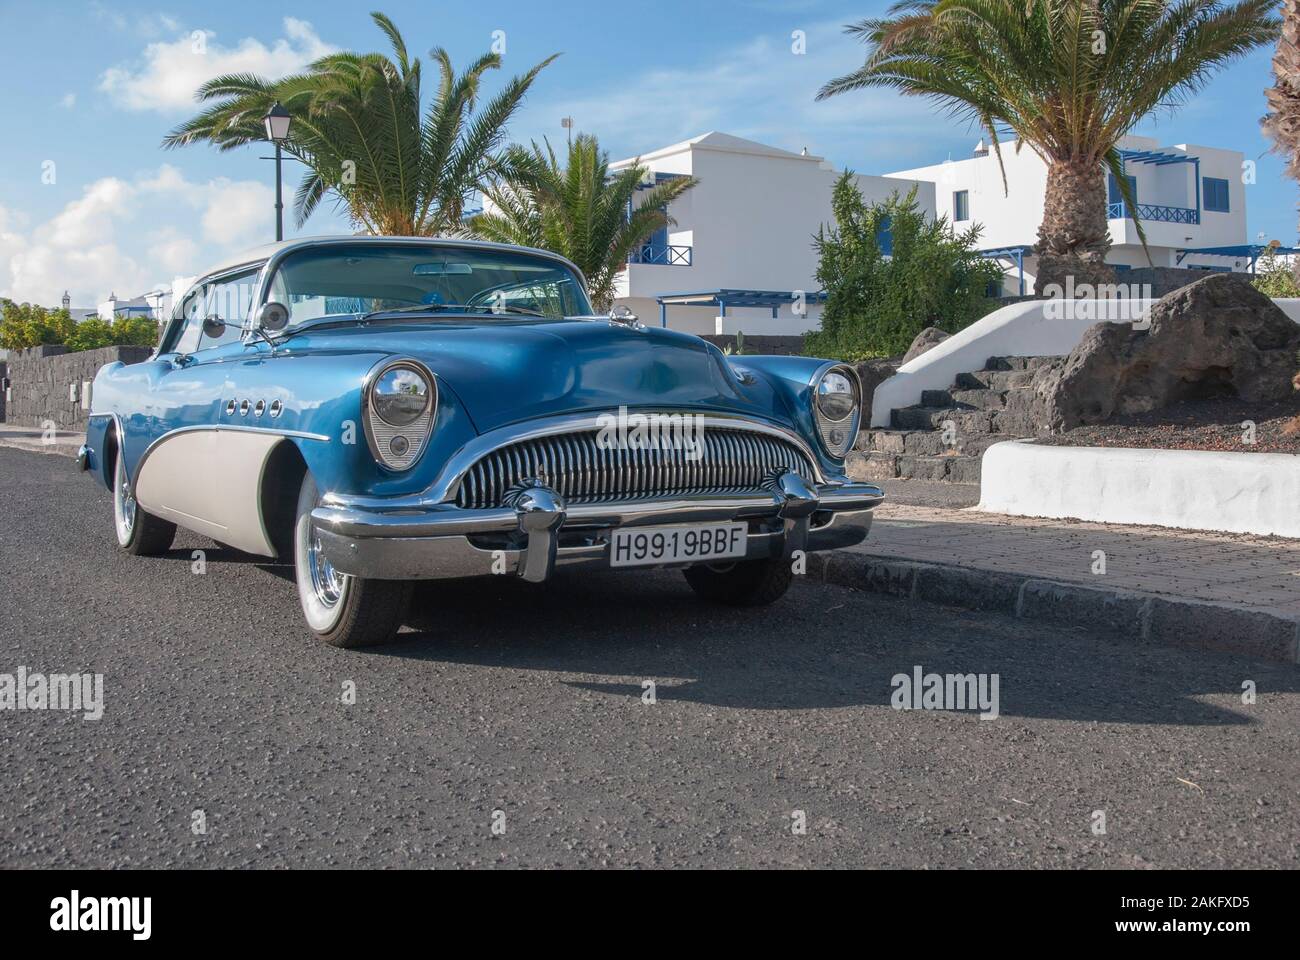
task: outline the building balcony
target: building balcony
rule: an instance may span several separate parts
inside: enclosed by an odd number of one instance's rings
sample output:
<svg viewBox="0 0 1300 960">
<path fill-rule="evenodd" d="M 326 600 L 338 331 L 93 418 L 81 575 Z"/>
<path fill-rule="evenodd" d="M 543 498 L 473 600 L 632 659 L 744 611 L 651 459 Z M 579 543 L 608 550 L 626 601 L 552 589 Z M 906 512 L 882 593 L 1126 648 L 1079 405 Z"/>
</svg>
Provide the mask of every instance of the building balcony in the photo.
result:
<svg viewBox="0 0 1300 960">
<path fill-rule="evenodd" d="M 1138 203 L 1137 208 L 1138 217 L 1143 221 L 1162 222 L 1196 225 L 1200 223 L 1200 213 L 1197 209 Z M 1125 204 L 1121 201 L 1108 203 L 1108 219 L 1126 219 Z"/>
<path fill-rule="evenodd" d="M 676 266 L 692 266 L 693 247 L 689 246 L 673 245 L 645 245 L 633 251 L 629 258 L 628 262 L 634 264 L 646 264 Z"/>
</svg>

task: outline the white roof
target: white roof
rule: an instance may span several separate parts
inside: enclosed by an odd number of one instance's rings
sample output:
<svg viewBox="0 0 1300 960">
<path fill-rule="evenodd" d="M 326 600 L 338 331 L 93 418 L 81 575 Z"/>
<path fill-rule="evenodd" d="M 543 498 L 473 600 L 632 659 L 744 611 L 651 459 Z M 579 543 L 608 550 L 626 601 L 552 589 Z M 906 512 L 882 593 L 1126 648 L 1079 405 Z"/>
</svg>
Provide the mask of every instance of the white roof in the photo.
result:
<svg viewBox="0 0 1300 960">
<path fill-rule="evenodd" d="M 576 266 L 562 256 L 548 251 L 478 240 L 446 237 L 381 236 L 361 234 L 357 235 L 327 235 L 304 237 L 258 246 L 225 258 L 197 275 L 194 280 L 229 271 L 244 265 L 265 261 L 282 251 L 294 248 L 332 242 L 361 243 L 404 243 L 483 248 L 531 252 L 553 259 L 562 261 L 577 270 Z"/>
<path fill-rule="evenodd" d="M 651 160 L 694 149 L 707 150 L 819 162 L 823 161 L 822 157 L 797 153 L 716 131 L 711 131 L 693 138 L 643 154 L 638 157 L 624 159 L 610 164 L 613 169 Z"/>
</svg>

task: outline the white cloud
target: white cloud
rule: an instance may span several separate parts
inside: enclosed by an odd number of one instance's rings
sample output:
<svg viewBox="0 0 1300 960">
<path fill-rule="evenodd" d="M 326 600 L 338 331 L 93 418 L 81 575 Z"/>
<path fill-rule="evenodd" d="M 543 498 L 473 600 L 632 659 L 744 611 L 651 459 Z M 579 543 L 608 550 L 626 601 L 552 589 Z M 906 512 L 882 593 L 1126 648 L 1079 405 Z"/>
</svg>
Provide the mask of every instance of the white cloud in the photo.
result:
<svg viewBox="0 0 1300 960">
<path fill-rule="evenodd" d="M 715 130 L 797 151 L 803 147 L 867 173 L 908 167 L 902 150 L 933 149 L 950 141 L 955 124 L 923 100 L 903 97 L 889 90 L 864 90 L 817 103 L 815 94 L 826 81 L 857 69 L 863 63 L 864 47 L 843 34 L 843 22 L 794 23 L 806 36 L 806 53 L 794 53 L 795 41 L 789 34 L 763 37 L 712 53 L 706 62 L 691 67 L 657 68 L 622 76 L 616 86 L 571 98 L 544 100 L 540 84 L 516 126 L 523 137 L 549 135 L 554 143 L 562 134 L 553 118 L 573 115 L 579 129 L 597 134 L 619 159 Z"/>
<path fill-rule="evenodd" d="M 121 107 L 131 110 L 151 110 L 168 113 L 190 110 L 195 106 L 194 93 L 205 82 L 222 74 L 251 73 L 274 79 L 299 71 L 312 61 L 336 49 L 321 40 L 310 23 L 287 16 L 283 22 L 284 35 L 268 46 L 258 39 L 247 37 L 230 46 L 220 45 L 212 31 L 194 30 L 173 40 L 149 43 L 139 60 L 141 65 L 123 65 L 105 70 L 98 85 Z"/>
<path fill-rule="evenodd" d="M 68 92 L 60 100 L 60 105 L 67 109 L 71 109 L 75 107 L 76 101 L 76 94 L 72 92 Z"/>
<path fill-rule="evenodd" d="M 218 178 L 204 182 L 191 182 L 175 167 L 165 165 L 130 180 L 108 176 L 92 183 L 54 217 L 30 229 L 20 216 L 0 206 L 0 294 L 15 300 L 55 305 L 67 288 L 76 306 L 92 306 L 114 292 L 126 298 L 156 287 L 158 275 L 194 274 L 227 252 L 266 240 L 273 202 L 273 187 L 259 183 Z"/>
</svg>

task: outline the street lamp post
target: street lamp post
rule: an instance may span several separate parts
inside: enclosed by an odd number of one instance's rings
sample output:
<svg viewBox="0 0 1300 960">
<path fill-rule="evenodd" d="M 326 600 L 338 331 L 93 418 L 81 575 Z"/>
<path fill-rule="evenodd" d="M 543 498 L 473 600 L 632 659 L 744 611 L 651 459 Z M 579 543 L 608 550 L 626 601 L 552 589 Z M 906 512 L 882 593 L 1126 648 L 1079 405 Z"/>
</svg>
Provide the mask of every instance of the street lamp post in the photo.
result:
<svg viewBox="0 0 1300 960">
<path fill-rule="evenodd" d="M 277 100 L 265 115 L 264 122 L 268 138 L 275 144 L 276 234 L 276 241 L 283 241 L 283 214 L 281 166 L 282 162 L 282 142 L 287 138 L 291 121 L 291 115 Z"/>
</svg>

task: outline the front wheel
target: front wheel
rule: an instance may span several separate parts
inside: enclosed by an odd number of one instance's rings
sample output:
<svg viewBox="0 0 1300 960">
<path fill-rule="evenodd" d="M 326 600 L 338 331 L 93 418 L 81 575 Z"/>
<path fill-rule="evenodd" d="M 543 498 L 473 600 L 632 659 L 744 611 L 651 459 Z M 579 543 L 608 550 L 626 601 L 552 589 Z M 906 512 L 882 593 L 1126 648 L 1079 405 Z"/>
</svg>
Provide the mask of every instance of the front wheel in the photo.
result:
<svg viewBox="0 0 1300 960">
<path fill-rule="evenodd" d="M 317 637 L 331 645 L 344 648 L 355 648 L 381 644 L 391 639 L 401 627 L 408 608 L 411 591 L 410 582 L 374 580 L 341 574 L 329 562 L 325 556 L 311 519 L 311 512 L 318 504 L 320 497 L 312 476 L 308 473 L 304 478 L 298 499 L 295 518 L 294 544 L 297 590 L 306 621 Z"/>
<path fill-rule="evenodd" d="M 702 599 L 734 606 L 760 606 L 770 604 L 781 598 L 790 586 L 793 574 L 790 561 L 779 557 L 689 567 L 683 571 L 686 581 Z"/>
<path fill-rule="evenodd" d="M 119 450 L 115 459 L 113 499 L 114 503 L 114 524 L 117 541 L 122 549 L 131 554 L 141 556 L 157 556 L 165 553 L 171 548 L 177 528 L 175 524 L 158 518 L 139 507 L 128 482 L 123 453 Z"/>
</svg>

